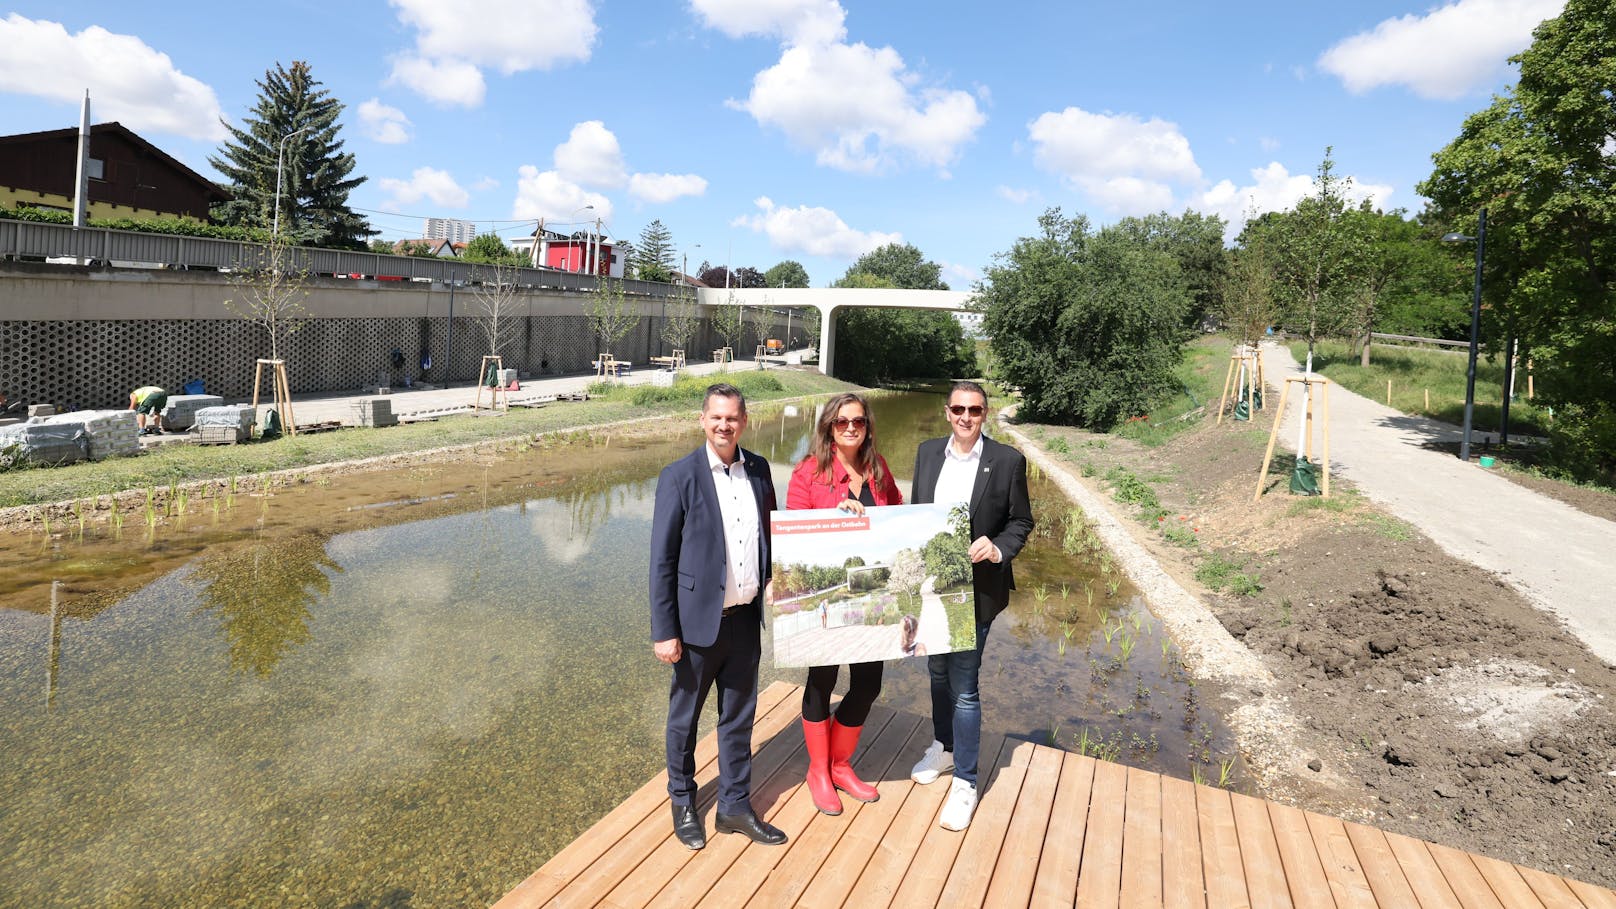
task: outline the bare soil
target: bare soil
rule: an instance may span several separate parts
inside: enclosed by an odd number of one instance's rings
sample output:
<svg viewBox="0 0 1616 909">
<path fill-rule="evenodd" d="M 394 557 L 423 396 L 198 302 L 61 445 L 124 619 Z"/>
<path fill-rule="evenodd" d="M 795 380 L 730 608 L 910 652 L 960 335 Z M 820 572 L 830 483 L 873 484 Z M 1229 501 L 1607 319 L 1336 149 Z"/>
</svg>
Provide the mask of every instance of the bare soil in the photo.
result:
<svg viewBox="0 0 1616 909">
<path fill-rule="evenodd" d="M 1360 497 L 1349 484 L 1333 479 L 1330 499 L 1294 497 L 1286 491 L 1291 462 L 1278 457 L 1261 501 L 1253 501 L 1267 433 L 1227 420 L 1221 426 L 1205 421 L 1156 449 L 1064 427 L 1024 425 L 1018 428 L 1095 487 L 1110 490 L 1117 513 L 1133 515 L 1138 537 L 1179 584 L 1201 597 L 1224 628 L 1262 661 L 1274 680 L 1231 691 L 1231 715 L 1248 705 L 1283 700 L 1295 719 L 1288 742 L 1255 735 L 1242 745 L 1252 766 L 1292 766 L 1291 776 L 1264 779 L 1262 794 L 1314 810 L 1362 819 L 1382 828 L 1607 886 L 1616 884 L 1616 669 L 1591 655 L 1582 644 L 1493 574 L 1449 556 L 1415 529 Z M 1142 511 L 1121 469 L 1153 489 L 1161 511 Z M 1574 488 L 1561 500 L 1592 502 L 1597 515 L 1605 494 Z M 1249 753 L 1274 748 L 1295 749 L 1288 755 Z"/>
</svg>

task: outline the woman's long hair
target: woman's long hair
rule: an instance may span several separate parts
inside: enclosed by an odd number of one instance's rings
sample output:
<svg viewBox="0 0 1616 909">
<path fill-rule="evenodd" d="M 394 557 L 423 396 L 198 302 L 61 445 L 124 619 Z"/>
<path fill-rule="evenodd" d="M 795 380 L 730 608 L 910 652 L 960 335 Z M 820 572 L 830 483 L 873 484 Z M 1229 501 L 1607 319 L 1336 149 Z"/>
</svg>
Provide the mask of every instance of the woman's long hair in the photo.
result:
<svg viewBox="0 0 1616 909">
<path fill-rule="evenodd" d="M 854 465 L 873 487 L 886 488 L 888 480 L 877 457 L 875 425 L 872 411 L 862 395 L 850 392 L 837 395 L 826 403 L 817 422 L 809 456 L 815 460 L 816 468 L 814 476 L 816 480 L 827 480 L 831 477 L 836 448 L 833 421 L 847 404 L 858 404 L 863 410 L 866 422 L 864 439 L 855 454 Z"/>
</svg>

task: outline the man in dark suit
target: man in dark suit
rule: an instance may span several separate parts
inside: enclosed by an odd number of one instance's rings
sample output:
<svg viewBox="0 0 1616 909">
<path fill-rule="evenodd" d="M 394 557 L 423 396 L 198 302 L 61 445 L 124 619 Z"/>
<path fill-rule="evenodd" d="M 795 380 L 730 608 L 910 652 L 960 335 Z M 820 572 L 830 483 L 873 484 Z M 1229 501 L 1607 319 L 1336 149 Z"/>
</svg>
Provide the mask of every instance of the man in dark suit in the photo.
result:
<svg viewBox="0 0 1616 909">
<path fill-rule="evenodd" d="M 962 831 L 969 825 L 976 806 L 981 723 L 981 711 L 978 685 L 983 649 L 993 619 L 1007 607 L 1014 584 L 1012 561 L 1024 546 L 1034 526 L 1028 494 L 1025 459 L 1019 451 L 984 437 L 981 430 L 988 416 L 987 395 L 978 383 L 964 381 L 953 384 L 946 407 L 952 436 L 921 442 L 916 455 L 912 500 L 916 503 L 968 501 L 972 540 L 967 551 L 972 562 L 977 645 L 971 650 L 928 656 L 935 740 L 912 770 L 912 779 L 924 785 L 935 781 L 943 773 L 953 771 L 950 793 L 939 818 L 941 827 Z"/>
<path fill-rule="evenodd" d="M 650 603 L 655 657 L 673 667 L 666 735 L 668 783 L 675 835 L 689 849 L 703 849 L 707 838 L 695 807 L 695 752 L 697 722 L 708 693 L 717 685 L 719 780 L 716 831 L 741 833 L 756 842 L 773 845 L 786 842 L 785 834 L 760 819 L 750 805 L 751 737 L 755 715 L 764 589 L 770 570 L 768 513 L 776 508 L 776 495 L 767 461 L 737 444 L 747 424 L 744 396 L 732 384 L 709 385 L 700 417 L 707 444 L 663 469 L 656 487 L 650 559 Z"/>
</svg>

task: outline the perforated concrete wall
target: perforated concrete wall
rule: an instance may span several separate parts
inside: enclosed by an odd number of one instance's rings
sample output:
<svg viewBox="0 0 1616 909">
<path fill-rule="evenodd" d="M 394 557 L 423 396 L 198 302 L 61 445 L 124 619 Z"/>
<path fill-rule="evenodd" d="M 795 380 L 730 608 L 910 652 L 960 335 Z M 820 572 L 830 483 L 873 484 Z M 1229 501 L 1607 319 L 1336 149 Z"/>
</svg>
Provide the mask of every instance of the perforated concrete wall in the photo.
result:
<svg viewBox="0 0 1616 909">
<path fill-rule="evenodd" d="M 131 389 L 152 383 L 176 392 L 190 379 L 203 379 L 207 392 L 231 399 L 250 399 L 255 360 L 268 354 L 264 330 L 239 319 L 123 320 L 0 320 L 0 387 L 14 400 L 78 408 L 123 407 Z M 447 346 L 452 344 L 452 381 L 473 381 L 489 342 L 475 319 L 456 317 L 450 338 L 447 317 L 316 318 L 291 335 L 284 355 L 293 394 L 352 391 L 374 384 L 401 384 L 406 379 L 442 382 Z M 585 316 L 535 315 L 511 319 L 500 349 L 506 366 L 534 376 L 588 373 L 597 348 Z M 611 351 L 619 358 L 645 363 L 650 355 L 664 353 L 661 317 L 646 317 Z M 691 346 L 692 361 L 716 345 L 711 328 L 703 321 Z M 402 371 L 390 365 L 394 348 L 404 355 Z M 423 354 L 430 354 L 431 368 L 422 370 Z"/>
</svg>

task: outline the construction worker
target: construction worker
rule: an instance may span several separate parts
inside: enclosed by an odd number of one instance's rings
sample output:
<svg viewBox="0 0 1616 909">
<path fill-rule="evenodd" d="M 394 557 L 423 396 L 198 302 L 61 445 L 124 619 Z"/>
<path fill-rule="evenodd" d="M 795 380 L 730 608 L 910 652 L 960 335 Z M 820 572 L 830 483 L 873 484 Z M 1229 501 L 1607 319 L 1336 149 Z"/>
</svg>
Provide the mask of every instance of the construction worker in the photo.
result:
<svg viewBox="0 0 1616 909">
<path fill-rule="evenodd" d="M 163 388 L 154 386 L 144 386 L 131 392 L 129 398 L 129 409 L 136 410 L 137 424 L 142 434 L 158 434 L 162 432 L 162 412 L 167 402 L 167 393 Z"/>
</svg>

